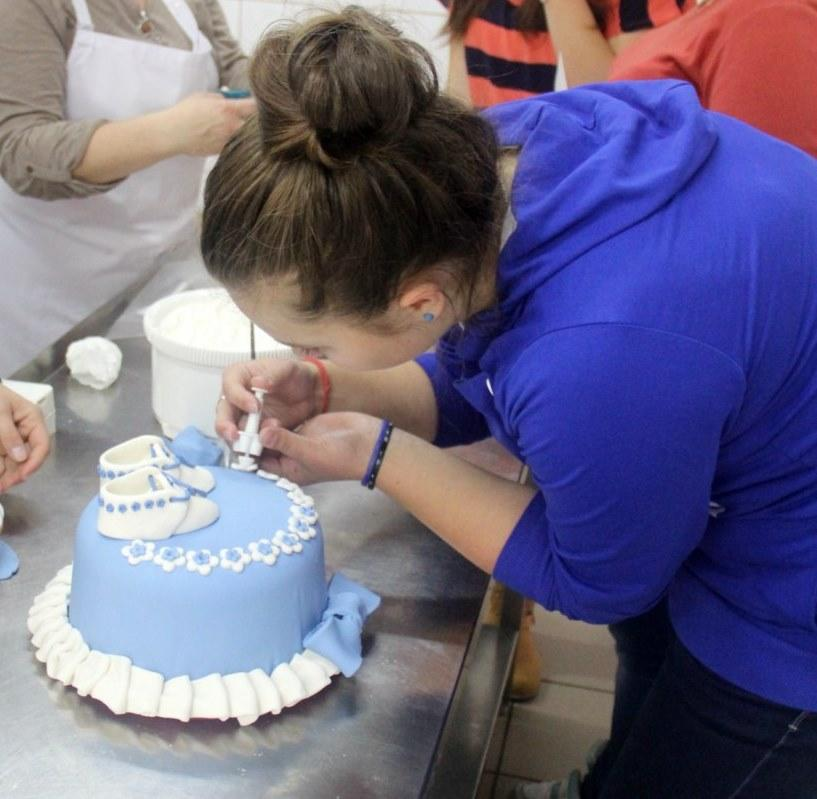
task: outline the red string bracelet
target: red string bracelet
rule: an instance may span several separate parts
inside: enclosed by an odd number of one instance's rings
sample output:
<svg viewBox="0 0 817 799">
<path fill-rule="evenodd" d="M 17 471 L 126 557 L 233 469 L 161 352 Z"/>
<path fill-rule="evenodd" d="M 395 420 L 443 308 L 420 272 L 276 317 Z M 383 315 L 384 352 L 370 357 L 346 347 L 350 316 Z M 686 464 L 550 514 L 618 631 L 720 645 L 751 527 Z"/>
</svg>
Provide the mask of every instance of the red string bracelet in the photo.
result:
<svg viewBox="0 0 817 799">
<path fill-rule="evenodd" d="M 327 412 L 329 407 L 331 392 L 331 380 L 327 369 L 324 363 L 320 359 L 310 356 L 305 356 L 302 360 L 313 365 L 317 368 L 321 385 L 322 397 L 322 402 L 320 412 L 322 414 Z"/>
</svg>

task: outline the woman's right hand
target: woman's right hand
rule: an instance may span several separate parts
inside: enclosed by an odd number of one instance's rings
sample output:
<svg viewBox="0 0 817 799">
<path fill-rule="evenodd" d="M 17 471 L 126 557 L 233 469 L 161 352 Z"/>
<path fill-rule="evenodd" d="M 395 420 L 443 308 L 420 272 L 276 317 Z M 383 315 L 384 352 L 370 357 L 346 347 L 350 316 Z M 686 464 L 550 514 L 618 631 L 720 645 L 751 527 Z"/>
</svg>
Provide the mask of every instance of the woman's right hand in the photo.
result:
<svg viewBox="0 0 817 799">
<path fill-rule="evenodd" d="M 234 364 L 226 368 L 223 374 L 222 397 L 217 404 L 215 430 L 226 441 L 231 444 L 238 438 L 239 424 L 242 418 L 258 409 L 256 399 L 250 388 L 263 388 L 267 393 L 264 399 L 263 416 L 260 432 L 271 426 L 281 426 L 287 429 L 294 429 L 310 418 L 319 414 L 323 403 L 322 387 L 317 367 L 302 361 L 276 359 L 261 359 Z"/>
<path fill-rule="evenodd" d="M 49 435 L 41 412 L 37 406 L 4 386 L 0 386 L 0 493 L 25 480 L 41 466 L 50 449 Z"/>
<path fill-rule="evenodd" d="M 217 93 L 197 93 L 164 110 L 165 130 L 169 144 L 174 152 L 194 156 L 206 156 L 219 154 L 226 143 L 250 115 L 256 112 L 256 103 L 254 99 L 228 99 Z"/>
</svg>

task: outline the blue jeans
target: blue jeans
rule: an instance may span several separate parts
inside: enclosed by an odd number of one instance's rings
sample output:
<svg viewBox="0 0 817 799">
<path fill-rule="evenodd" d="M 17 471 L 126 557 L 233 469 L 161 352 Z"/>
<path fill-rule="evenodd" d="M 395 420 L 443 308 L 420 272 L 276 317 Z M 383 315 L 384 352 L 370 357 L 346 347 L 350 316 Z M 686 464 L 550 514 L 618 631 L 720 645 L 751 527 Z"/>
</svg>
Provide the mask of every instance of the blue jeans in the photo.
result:
<svg viewBox="0 0 817 799">
<path fill-rule="evenodd" d="M 646 614 L 611 626 L 619 661 L 610 741 L 582 783 L 582 799 L 803 799 L 817 798 L 817 714 L 779 705 L 734 686 L 705 667 L 674 637 L 665 602 Z"/>
</svg>

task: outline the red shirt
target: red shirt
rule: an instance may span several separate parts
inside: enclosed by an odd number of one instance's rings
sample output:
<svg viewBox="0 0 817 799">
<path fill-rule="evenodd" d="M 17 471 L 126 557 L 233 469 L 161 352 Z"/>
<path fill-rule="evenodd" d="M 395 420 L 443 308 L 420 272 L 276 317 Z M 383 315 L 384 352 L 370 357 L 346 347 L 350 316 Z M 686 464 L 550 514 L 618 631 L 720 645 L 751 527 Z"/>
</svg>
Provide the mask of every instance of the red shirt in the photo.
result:
<svg viewBox="0 0 817 799">
<path fill-rule="evenodd" d="M 625 80 L 675 77 L 692 82 L 704 107 L 735 117 L 817 156 L 817 0 L 711 0 L 706 5 L 692 8 L 679 18 L 643 36 L 614 60 L 610 80 Z"/>
</svg>

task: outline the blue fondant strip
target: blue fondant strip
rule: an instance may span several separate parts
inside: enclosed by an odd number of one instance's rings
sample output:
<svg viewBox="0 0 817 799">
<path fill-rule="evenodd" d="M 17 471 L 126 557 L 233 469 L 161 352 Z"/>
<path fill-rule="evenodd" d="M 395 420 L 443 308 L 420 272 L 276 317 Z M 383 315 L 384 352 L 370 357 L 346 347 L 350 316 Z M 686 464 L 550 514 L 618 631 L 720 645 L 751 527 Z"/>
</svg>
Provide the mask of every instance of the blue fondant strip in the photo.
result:
<svg viewBox="0 0 817 799">
<path fill-rule="evenodd" d="M 19 560 L 17 555 L 12 548 L 2 541 L 0 541 L 0 580 L 4 580 L 10 578 L 18 571 L 19 565 Z"/>
<path fill-rule="evenodd" d="M 361 637 L 363 622 L 380 604 L 380 597 L 359 584 L 340 574 L 334 574 L 328 588 L 328 604 L 321 621 L 304 639 L 304 646 L 333 661 L 345 676 L 349 677 L 356 673 L 362 662 L 362 650 Z"/>
</svg>

